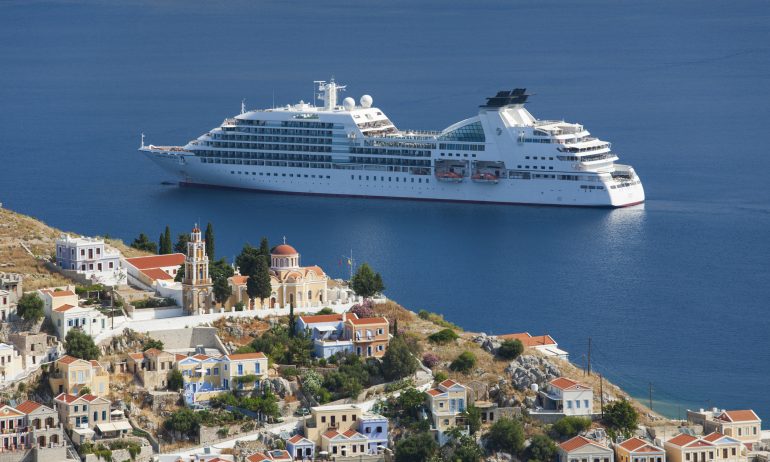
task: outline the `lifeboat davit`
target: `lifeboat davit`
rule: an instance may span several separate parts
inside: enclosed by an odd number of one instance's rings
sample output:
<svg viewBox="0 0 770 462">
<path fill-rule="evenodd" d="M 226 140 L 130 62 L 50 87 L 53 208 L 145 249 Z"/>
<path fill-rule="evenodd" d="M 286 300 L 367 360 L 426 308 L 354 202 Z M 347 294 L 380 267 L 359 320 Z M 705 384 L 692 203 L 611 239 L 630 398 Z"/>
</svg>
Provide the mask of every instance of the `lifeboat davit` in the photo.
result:
<svg viewBox="0 0 770 462">
<path fill-rule="evenodd" d="M 463 177 L 459 174 L 454 172 L 448 172 L 440 172 L 436 173 L 436 176 L 439 181 L 453 183 L 459 183 L 463 181 Z"/>
<path fill-rule="evenodd" d="M 477 183 L 496 184 L 499 182 L 499 178 L 493 174 L 487 173 L 477 173 L 472 176 L 472 181 Z"/>
</svg>

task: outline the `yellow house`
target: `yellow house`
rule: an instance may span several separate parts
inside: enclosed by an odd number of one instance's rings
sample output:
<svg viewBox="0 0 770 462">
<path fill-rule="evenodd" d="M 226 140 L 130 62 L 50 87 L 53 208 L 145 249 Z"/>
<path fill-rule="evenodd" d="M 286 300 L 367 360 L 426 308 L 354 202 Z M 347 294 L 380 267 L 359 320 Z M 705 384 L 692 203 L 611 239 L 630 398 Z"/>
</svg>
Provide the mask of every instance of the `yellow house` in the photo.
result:
<svg viewBox="0 0 770 462">
<path fill-rule="evenodd" d="M 647 441 L 637 437 L 633 437 L 615 446 L 615 460 L 618 462 L 666 462 L 666 455 L 664 449 L 658 447 Z"/>
<path fill-rule="evenodd" d="M 710 431 L 722 433 L 726 436 L 731 437 L 745 443 L 758 443 L 761 439 L 761 420 L 753 410 L 723 410 L 719 414 L 714 416 L 708 421 L 703 423 L 704 427 L 704 431 Z"/>
<path fill-rule="evenodd" d="M 305 420 L 305 437 L 309 440 L 320 446 L 322 443 L 322 436 L 327 432 L 331 430 L 338 431 L 343 433 L 356 428 L 358 419 L 362 416 L 363 412 L 361 408 L 354 404 L 343 404 L 339 405 L 332 405 L 312 407 L 310 419 Z"/>
<path fill-rule="evenodd" d="M 233 354 L 222 356 L 209 356 L 202 353 L 187 357 L 177 354 L 175 368 L 181 372 L 183 378 L 185 399 L 188 404 L 197 403 L 210 400 L 214 396 L 228 390 L 251 390 L 259 388 L 261 381 L 268 376 L 268 359 L 262 352 L 255 353 Z"/>
<path fill-rule="evenodd" d="M 737 440 L 719 433 L 715 432 L 701 438 L 682 433 L 664 443 L 666 455 L 668 462 L 746 462 L 747 458 L 743 452 L 743 444 Z"/>
<path fill-rule="evenodd" d="M 97 361 L 93 360 L 88 361 L 66 355 L 56 361 L 53 371 L 49 373 L 49 383 L 54 394 L 58 394 L 65 393 L 77 396 L 82 388 L 87 387 L 90 391 L 90 393 L 96 396 L 105 396 L 109 394 L 109 385 L 110 381 L 107 369 Z"/>
<path fill-rule="evenodd" d="M 428 403 L 432 417 L 432 426 L 431 431 L 435 433 L 440 445 L 445 444 L 447 438 L 445 434 L 450 428 L 458 428 L 462 431 L 467 432 L 467 418 L 463 415 L 467 405 L 468 389 L 463 385 L 450 379 L 448 379 L 438 384 L 436 388 L 431 389 L 426 392 Z"/>
<path fill-rule="evenodd" d="M 131 372 L 139 379 L 144 387 L 149 390 L 165 389 L 167 385 L 169 372 L 173 369 L 176 359 L 175 354 L 159 350 L 154 348 L 151 348 L 143 352 L 131 353 L 127 354 L 127 369 Z"/>
</svg>

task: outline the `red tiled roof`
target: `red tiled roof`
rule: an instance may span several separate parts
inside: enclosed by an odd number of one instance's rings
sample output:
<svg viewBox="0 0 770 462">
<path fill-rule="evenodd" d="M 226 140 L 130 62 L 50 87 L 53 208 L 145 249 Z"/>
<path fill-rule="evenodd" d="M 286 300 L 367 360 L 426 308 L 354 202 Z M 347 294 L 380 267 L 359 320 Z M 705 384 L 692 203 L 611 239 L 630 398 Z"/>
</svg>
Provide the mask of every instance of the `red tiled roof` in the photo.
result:
<svg viewBox="0 0 770 462">
<path fill-rule="evenodd" d="M 192 358 L 203 361 L 211 358 L 210 356 L 203 354 L 197 354 L 193 356 L 192 357 Z"/>
<path fill-rule="evenodd" d="M 438 384 L 446 388 L 450 388 L 455 385 L 460 385 L 459 383 L 451 379 L 447 379 Z"/>
<path fill-rule="evenodd" d="M 136 353 L 128 353 L 128 356 L 132 358 L 132 359 L 139 360 L 143 359 L 143 353 L 139 352 L 134 352 Z"/>
<path fill-rule="evenodd" d="M 355 430 L 351 428 L 352 429 L 346 430 L 348 431 L 343 432 L 343 435 L 349 438 L 359 433 Z"/>
<path fill-rule="evenodd" d="M 61 312 L 65 312 L 73 308 L 75 308 L 75 306 L 68 304 L 64 304 L 54 309 L 54 311 Z"/>
<path fill-rule="evenodd" d="M 699 439 L 686 433 L 682 433 L 671 439 L 667 442 L 677 446 L 683 447 Z"/>
<path fill-rule="evenodd" d="M 164 352 L 156 348 L 151 348 L 144 351 L 144 355 L 149 356 L 157 356 L 163 353 Z"/>
<path fill-rule="evenodd" d="M 51 292 L 50 290 L 46 292 L 48 293 L 53 297 L 73 296 L 76 295 L 74 292 L 68 290 L 52 291 Z"/>
<path fill-rule="evenodd" d="M 90 402 L 98 398 L 99 397 L 89 394 L 85 394 L 87 395 L 82 395 L 81 398 L 89 402 Z"/>
<path fill-rule="evenodd" d="M 261 453 L 258 452 L 247 457 L 246 460 L 250 462 L 260 462 L 268 460 L 270 460 L 265 454 Z"/>
<path fill-rule="evenodd" d="M 288 440 L 289 443 L 295 444 L 303 440 L 304 438 L 303 436 L 299 435 L 295 435 Z"/>
<path fill-rule="evenodd" d="M 78 399 L 78 397 L 67 393 L 62 393 L 57 396 L 54 399 L 58 401 L 62 401 L 69 404 L 77 399 Z"/>
<path fill-rule="evenodd" d="M 42 406 L 43 405 L 34 401 L 28 400 L 15 407 L 17 408 L 16 409 L 25 414 L 28 414 Z"/>
<path fill-rule="evenodd" d="M 582 436 L 577 436 L 560 444 L 560 447 L 567 452 L 570 452 L 577 449 L 589 444 L 602 448 L 609 449 L 604 446 L 594 441 L 588 439 Z"/>
<path fill-rule="evenodd" d="M 153 281 L 158 280 L 172 280 L 176 277 L 170 275 L 161 269 L 159 268 L 150 268 L 141 270 L 140 271 Z"/>
<path fill-rule="evenodd" d="M 258 359 L 265 359 L 267 358 L 265 354 L 261 352 L 252 353 L 230 354 L 226 356 L 231 360 L 237 360 Z"/>
<path fill-rule="evenodd" d="M 62 363 L 66 364 L 70 364 L 79 360 L 81 359 L 77 358 L 76 358 L 72 356 L 66 355 L 60 358 L 56 361 Z"/>
<path fill-rule="evenodd" d="M 235 275 L 230 278 L 233 284 L 238 285 L 242 285 L 247 283 L 248 277 L 248 276 L 239 275 Z"/>
<path fill-rule="evenodd" d="M 175 359 L 176 361 L 180 361 L 188 357 L 186 355 L 177 353 L 176 355 L 175 353 Z"/>
<path fill-rule="evenodd" d="M 761 420 L 753 410 L 733 410 L 727 411 L 727 410 L 722 412 L 718 417 L 721 420 L 732 422 L 750 422 L 757 421 Z"/>
<path fill-rule="evenodd" d="M 504 340 L 520 340 L 525 347 L 531 347 L 547 345 L 556 345 L 555 340 L 549 335 L 533 336 L 527 332 L 523 333 L 519 333 L 499 335 L 498 338 Z"/>
<path fill-rule="evenodd" d="M 300 316 L 304 323 L 309 324 L 314 323 L 329 322 L 342 321 L 342 314 L 329 314 L 327 315 L 318 315 Z"/>
<path fill-rule="evenodd" d="M 333 430 L 328 430 L 322 435 L 330 439 L 335 437 L 340 434 L 339 433 L 337 430 L 335 430 L 331 429 Z"/>
<path fill-rule="evenodd" d="M 564 377 L 559 377 L 548 382 L 553 386 L 562 390 L 567 390 L 571 388 L 576 387 L 589 388 L 571 379 Z"/>
<path fill-rule="evenodd" d="M 441 394 L 445 392 L 442 391 L 437 389 L 431 389 L 426 392 L 432 396 L 436 396 Z"/>
<path fill-rule="evenodd" d="M 369 318 L 348 318 L 348 321 L 355 325 L 379 324 L 388 324 L 387 318 L 382 317 L 373 317 Z"/>
<path fill-rule="evenodd" d="M 637 437 L 633 437 L 623 442 L 618 445 L 631 452 L 659 452 L 664 451 L 659 447 L 653 445 L 647 441 Z"/>
<path fill-rule="evenodd" d="M 144 270 L 152 268 L 159 268 L 164 267 L 179 266 L 183 264 L 185 259 L 185 255 L 180 253 L 176 253 L 172 254 L 160 255 L 129 258 L 125 261 L 139 270 Z"/>
</svg>

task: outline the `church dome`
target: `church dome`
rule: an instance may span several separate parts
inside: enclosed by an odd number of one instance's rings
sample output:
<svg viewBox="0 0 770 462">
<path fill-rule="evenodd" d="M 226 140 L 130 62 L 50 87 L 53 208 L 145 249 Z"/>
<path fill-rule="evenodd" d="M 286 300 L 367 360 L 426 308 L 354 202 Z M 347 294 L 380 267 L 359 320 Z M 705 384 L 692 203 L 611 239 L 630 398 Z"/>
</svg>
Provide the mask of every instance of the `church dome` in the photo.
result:
<svg viewBox="0 0 770 462">
<path fill-rule="evenodd" d="M 275 247 L 271 250 L 271 255 L 286 255 L 284 256 L 292 255 L 296 255 L 298 254 L 297 250 L 293 247 L 287 244 L 282 244 Z"/>
</svg>

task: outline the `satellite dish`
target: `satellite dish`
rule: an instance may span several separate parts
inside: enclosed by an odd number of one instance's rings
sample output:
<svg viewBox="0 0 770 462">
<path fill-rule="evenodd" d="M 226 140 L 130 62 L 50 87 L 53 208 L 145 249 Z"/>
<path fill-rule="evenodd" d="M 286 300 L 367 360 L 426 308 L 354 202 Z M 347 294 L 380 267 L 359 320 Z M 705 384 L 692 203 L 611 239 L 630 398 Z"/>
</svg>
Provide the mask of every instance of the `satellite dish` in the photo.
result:
<svg viewBox="0 0 770 462">
<path fill-rule="evenodd" d="M 360 103 L 362 107 L 366 108 L 370 108 L 371 107 L 373 102 L 373 98 L 369 95 L 363 95 L 360 99 Z"/>
<path fill-rule="evenodd" d="M 355 101 L 354 99 L 350 97 L 346 97 L 343 101 L 343 107 L 348 111 L 352 111 L 355 107 Z"/>
</svg>

